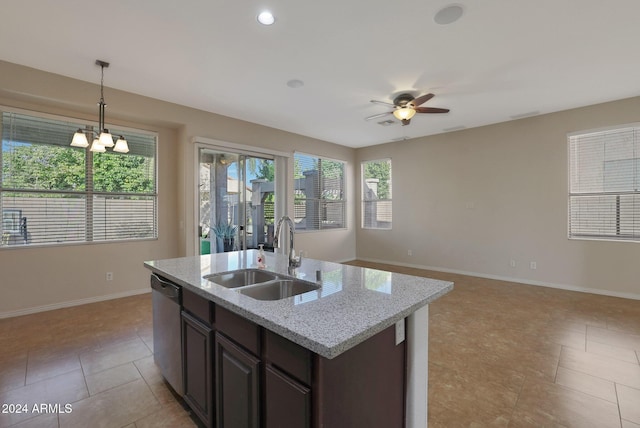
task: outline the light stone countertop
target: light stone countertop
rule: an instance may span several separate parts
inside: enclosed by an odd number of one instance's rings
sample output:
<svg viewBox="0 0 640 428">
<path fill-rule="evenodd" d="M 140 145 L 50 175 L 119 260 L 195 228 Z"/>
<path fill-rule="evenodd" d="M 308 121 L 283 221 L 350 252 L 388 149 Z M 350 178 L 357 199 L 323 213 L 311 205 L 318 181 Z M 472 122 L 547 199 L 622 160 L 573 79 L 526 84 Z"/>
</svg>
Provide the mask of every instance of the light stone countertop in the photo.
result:
<svg viewBox="0 0 640 428">
<path fill-rule="evenodd" d="M 264 270 L 309 281 L 316 282 L 316 271 L 322 271 L 321 289 L 276 301 L 266 301 L 256 300 L 203 278 L 210 274 L 257 267 L 257 250 L 233 252 L 144 262 L 145 266 L 152 271 L 227 309 L 240 315 L 324 357 L 331 359 L 399 321 L 453 289 L 453 282 L 431 279 L 305 258 L 293 276 L 289 274 L 286 256 L 266 252 L 266 266 Z"/>
</svg>

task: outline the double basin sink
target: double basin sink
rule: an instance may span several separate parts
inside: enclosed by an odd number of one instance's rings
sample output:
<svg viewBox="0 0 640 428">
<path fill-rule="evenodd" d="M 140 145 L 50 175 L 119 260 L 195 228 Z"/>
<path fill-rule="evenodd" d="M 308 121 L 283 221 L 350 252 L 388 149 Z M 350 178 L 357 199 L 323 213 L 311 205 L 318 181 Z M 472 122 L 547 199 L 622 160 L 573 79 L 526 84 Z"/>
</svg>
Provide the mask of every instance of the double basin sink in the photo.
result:
<svg viewBox="0 0 640 428">
<path fill-rule="evenodd" d="M 267 271 L 256 269 L 243 269 L 234 271 L 219 273 L 204 276 L 205 279 L 227 288 L 233 289 L 242 294 L 258 300 L 279 300 L 319 289 L 318 284 L 292 277 L 282 275 Z"/>
</svg>

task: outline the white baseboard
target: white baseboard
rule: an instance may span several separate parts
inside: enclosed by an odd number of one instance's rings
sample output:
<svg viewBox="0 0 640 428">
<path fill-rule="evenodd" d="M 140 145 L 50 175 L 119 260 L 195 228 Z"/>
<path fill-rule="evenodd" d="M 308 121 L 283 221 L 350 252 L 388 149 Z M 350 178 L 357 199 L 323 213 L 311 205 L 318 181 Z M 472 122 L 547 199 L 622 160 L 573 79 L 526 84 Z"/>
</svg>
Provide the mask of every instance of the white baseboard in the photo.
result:
<svg viewBox="0 0 640 428">
<path fill-rule="evenodd" d="M 471 276 L 509 282 L 518 283 L 529 285 L 540 286 L 558 289 L 615 297 L 636 300 L 640 300 L 640 294 L 620 292 L 609 290 L 581 287 L 572 285 L 553 283 L 510 277 L 473 272 L 438 267 L 415 264 L 404 263 L 392 261 L 364 258 L 357 258 L 356 260 L 360 260 L 368 262 L 387 264 L 420 269 Z"/>
<path fill-rule="evenodd" d="M 12 311 L 0 312 L 0 319 L 14 317 L 52 310 L 98 302 L 132 296 L 151 292 L 151 288 L 148 287 L 143 289 L 138 289 L 124 292 L 76 300 L 34 307 Z"/>
</svg>

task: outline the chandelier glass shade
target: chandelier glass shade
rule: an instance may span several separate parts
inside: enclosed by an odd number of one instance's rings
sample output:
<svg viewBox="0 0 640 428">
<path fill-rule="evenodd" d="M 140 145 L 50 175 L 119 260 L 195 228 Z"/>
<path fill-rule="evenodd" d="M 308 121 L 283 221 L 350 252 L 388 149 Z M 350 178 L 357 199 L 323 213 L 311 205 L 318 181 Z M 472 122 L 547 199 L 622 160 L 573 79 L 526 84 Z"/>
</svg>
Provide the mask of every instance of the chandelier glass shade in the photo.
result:
<svg viewBox="0 0 640 428">
<path fill-rule="evenodd" d="M 395 109 L 393 112 L 394 117 L 395 117 L 399 120 L 409 120 L 416 114 L 416 110 L 413 108 L 409 106 L 406 106 Z"/>
</svg>

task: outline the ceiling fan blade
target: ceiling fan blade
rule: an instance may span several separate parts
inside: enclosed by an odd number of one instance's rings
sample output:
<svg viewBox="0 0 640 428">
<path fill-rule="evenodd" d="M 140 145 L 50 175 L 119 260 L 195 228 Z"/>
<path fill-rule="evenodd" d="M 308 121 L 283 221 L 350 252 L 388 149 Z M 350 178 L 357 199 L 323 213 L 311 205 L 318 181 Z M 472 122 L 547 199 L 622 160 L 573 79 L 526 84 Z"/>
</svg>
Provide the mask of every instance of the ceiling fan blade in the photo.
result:
<svg viewBox="0 0 640 428">
<path fill-rule="evenodd" d="M 383 105 L 394 108 L 397 107 L 394 104 L 386 102 L 375 100 L 370 100 L 371 103 L 374 103 Z"/>
<path fill-rule="evenodd" d="M 370 116 L 365 118 L 366 122 L 367 121 L 379 118 L 392 114 L 394 112 L 384 112 L 386 113 L 382 113 Z"/>
<path fill-rule="evenodd" d="M 434 97 L 434 94 L 430 93 L 423 95 L 413 100 L 413 103 L 416 107 L 421 105 L 427 101 Z"/>
<path fill-rule="evenodd" d="M 451 110 L 448 109 L 431 107 L 430 107 L 417 107 L 415 109 L 417 113 L 447 113 Z"/>
</svg>

